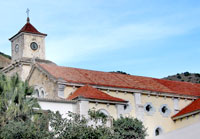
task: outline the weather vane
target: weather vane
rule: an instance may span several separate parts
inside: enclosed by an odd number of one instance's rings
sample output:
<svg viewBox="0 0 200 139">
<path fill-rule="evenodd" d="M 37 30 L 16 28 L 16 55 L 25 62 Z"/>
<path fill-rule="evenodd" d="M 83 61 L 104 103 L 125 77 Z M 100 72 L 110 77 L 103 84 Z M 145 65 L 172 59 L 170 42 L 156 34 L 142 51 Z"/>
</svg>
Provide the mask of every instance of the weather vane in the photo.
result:
<svg viewBox="0 0 200 139">
<path fill-rule="evenodd" d="M 29 13 L 30 11 L 28 7 L 26 11 L 27 15 L 27 19 L 29 17 Z"/>
</svg>

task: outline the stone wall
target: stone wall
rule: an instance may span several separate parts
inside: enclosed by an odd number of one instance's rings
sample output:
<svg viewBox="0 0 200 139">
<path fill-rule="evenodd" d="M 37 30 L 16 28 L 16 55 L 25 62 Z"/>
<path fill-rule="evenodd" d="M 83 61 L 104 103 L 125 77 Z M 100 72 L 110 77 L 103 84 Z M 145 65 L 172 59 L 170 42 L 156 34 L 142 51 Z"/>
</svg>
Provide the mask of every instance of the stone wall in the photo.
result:
<svg viewBox="0 0 200 139">
<path fill-rule="evenodd" d="M 40 71 L 36 68 L 35 68 L 29 80 L 29 85 L 35 87 L 39 88 L 43 88 L 46 94 L 45 93 L 45 98 L 54 99 L 59 99 L 57 92 L 58 92 L 58 87 L 57 83 L 53 81 L 54 80 L 48 78 L 47 75 L 46 75 L 42 72 Z"/>
<path fill-rule="evenodd" d="M 24 33 L 22 33 L 20 34 L 14 38 L 13 39 L 11 43 L 12 47 L 12 59 L 13 61 L 19 59 L 21 59 L 23 57 L 30 58 L 34 58 L 45 59 L 45 36 L 40 35 L 36 34 Z M 30 45 L 32 42 L 36 42 L 38 45 L 38 49 L 36 50 L 32 50 L 30 46 Z M 19 51 L 16 52 L 15 50 L 15 46 L 18 45 L 19 45 Z"/>
</svg>

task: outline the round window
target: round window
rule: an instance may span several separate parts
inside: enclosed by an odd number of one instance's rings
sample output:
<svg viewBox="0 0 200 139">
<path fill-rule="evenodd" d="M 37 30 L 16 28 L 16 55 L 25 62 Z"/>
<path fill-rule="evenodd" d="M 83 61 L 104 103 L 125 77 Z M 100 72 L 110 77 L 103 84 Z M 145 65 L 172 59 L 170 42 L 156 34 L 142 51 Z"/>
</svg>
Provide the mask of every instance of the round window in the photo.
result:
<svg viewBox="0 0 200 139">
<path fill-rule="evenodd" d="M 155 108 L 154 108 L 152 103 L 150 102 L 149 102 L 145 104 L 144 107 L 144 111 L 149 115 L 153 115 L 154 111 L 155 113 Z"/>
<path fill-rule="evenodd" d="M 168 108 L 165 106 L 164 105 L 161 109 L 162 112 L 165 113 L 167 112 Z"/>
<path fill-rule="evenodd" d="M 152 108 L 153 107 L 149 104 L 145 107 L 146 111 L 148 111 L 149 112 Z"/>
<path fill-rule="evenodd" d="M 166 105 L 168 104 L 165 104 L 161 105 L 161 106 L 159 110 L 162 116 L 163 115 L 164 117 L 168 117 L 170 113 L 170 110 L 168 106 Z"/>
<path fill-rule="evenodd" d="M 33 50 L 37 50 L 38 48 L 38 44 L 36 42 L 32 42 L 30 45 L 31 49 Z"/>
</svg>

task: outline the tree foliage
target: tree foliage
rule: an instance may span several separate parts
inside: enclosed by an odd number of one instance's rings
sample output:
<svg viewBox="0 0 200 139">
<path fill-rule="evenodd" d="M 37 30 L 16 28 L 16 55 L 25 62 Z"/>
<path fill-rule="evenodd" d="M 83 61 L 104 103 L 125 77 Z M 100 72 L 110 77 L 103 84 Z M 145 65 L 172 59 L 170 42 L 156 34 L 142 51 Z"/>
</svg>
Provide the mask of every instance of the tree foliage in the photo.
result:
<svg viewBox="0 0 200 139">
<path fill-rule="evenodd" d="M 1 55 L 11 60 L 11 56 L 3 53 L 1 51 L 0 54 Z"/>
<path fill-rule="evenodd" d="M 20 80 L 18 75 L 13 76 L 9 78 L 2 74 L 0 74 L 0 137 L 3 138 L 12 138 L 38 138 L 43 136 L 46 134 L 48 130 L 44 128 L 44 124 L 46 124 L 41 110 L 36 98 L 32 97 L 33 93 L 33 88 L 29 87 L 27 82 L 24 82 Z"/>
<path fill-rule="evenodd" d="M 33 94 L 33 89 L 30 87 L 29 87 L 27 82 L 21 82 L 18 75 L 8 78 L 5 75 L 1 74 L 0 77 L 0 108 L 1 106 L 0 113 L 1 117 L 0 120 L 0 124 L 3 125 L 9 121 L 13 120 L 16 121 L 23 121 L 30 120 L 31 117 L 35 108 L 40 108 L 39 104 L 37 103 L 37 99 L 30 96 Z"/>
<path fill-rule="evenodd" d="M 69 112 L 68 114 L 68 118 L 62 118 L 58 111 L 57 113 L 52 113 L 51 118 L 51 124 L 53 136 L 59 138 L 57 139 L 62 139 L 66 138 L 71 139 L 119 139 L 144 139 L 146 136 L 146 129 L 142 123 L 142 122 L 137 119 L 136 119 L 129 117 L 122 117 L 116 120 L 114 120 L 113 127 L 106 127 L 105 124 L 107 122 L 102 122 L 102 124 L 100 125 L 96 125 L 94 126 L 88 123 L 90 121 L 84 117 L 74 113 Z M 89 120 L 93 120 L 97 122 L 98 120 L 96 119 L 102 119 L 102 121 L 105 121 L 105 117 L 101 115 L 98 111 L 90 110 L 89 113 Z"/>
<path fill-rule="evenodd" d="M 118 73 L 123 74 L 130 75 L 130 74 L 123 71 L 111 71 L 111 73 Z"/>
<path fill-rule="evenodd" d="M 24 122 L 22 121 L 9 121 L 5 126 L 1 128 L 1 135 L 0 137 L 3 139 L 47 139 L 51 137 L 51 135 L 47 129 L 47 127 L 45 130 L 45 126 L 41 126 L 43 125 L 42 123 L 38 124 L 35 123 L 37 122 L 29 121 Z"/>
<path fill-rule="evenodd" d="M 50 123 L 51 129 L 52 127 L 51 131 L 54 137 L 61 139 L 67 138 L 68 139 L 112 139 L 112 135 L 113 136 L 110 128 L 109 128 L 104 125 L 95 126 L 91 125 L 88 124 L 89 121 L 83 116 L 74 113 L 68 112 L 67 117 L 68 118 L 62 118 L 62 116 L 57 112 L 55 113 L 51 113 Z"/>
<path fill-rule="evenodd" d="M 115 120 L 114 119 L 113 126 L 114 133 L 117 137 L 118 135 L 118 138 L 123 139 L 144 139 L 147 134 L 146 133 L 146 129 L 142 123 L 142 122 L 137 119 L 136 119 L 129 117 L 120 117 L 119 119 Z"/>
<path fill-rule="evenodd" d="M 96 122 L 96 123 L 100 122 L 105 125 L 108 119 L 108 116 L 98 110 L 97 112 L 95 109 L 94 107 L 94 109 L 90 109 L 88 112 L 88 114 L 90 118 L 90 120 Z"/>
</svg>

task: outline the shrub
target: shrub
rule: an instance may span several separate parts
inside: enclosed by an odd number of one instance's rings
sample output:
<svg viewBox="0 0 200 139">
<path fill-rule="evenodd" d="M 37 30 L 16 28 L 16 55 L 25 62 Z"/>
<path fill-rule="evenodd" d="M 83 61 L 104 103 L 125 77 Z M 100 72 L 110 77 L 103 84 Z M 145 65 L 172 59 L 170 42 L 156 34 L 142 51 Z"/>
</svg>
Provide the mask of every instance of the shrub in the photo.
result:
<svg viewBox="0 0 200 139">
<path fill-rule="evenodd" d="M 103 126 L 100 125 L 95 127 L 91 126 L 88 125 L 88 120 L 83 116 L 70 112 L 67 113 L 68 117 L 69 118 L 62 118 L 62 117 L 59 112 L 55 112 L 57 113 L 51 113 L 50 124 L 52 131 L 51 131 L 54 137 L 54 138 L 63 139 L 65 138 L 70 139 L 112 139 L 113 137 L 113 135 L 110 128 Z"/>
<path fill-rule="evenodd" d="M 200 74 L 196 73 L 195 76 L 196 77 L 200 77 Z"/>
<path fill-rule="evenodd" d="M 49 131 L 42 126 L 39 125 L 31 121 L 25 121 L 27 122 L 19 121 L 11 121 L 1 128 L 1 134 L 0 134 L 2 139 L 36 139 L 34 138 L 41 139 L 46 139 L 50 137 Z"/>
<path fill-rule="evenodd" d="M 177 78 L 179 79 L 183 78 L 179 75 L 177 75 Z"/>
<path fill-rule="evenodd" d="M 184 72 L 184 75 L 187 76 L 192 75 L 188 72 Z"/>
<path fill-rule="evenodd" d="M 136 119 L 129 117 L 120 117 L 119 119 L 115 120 L 114 121 L 113 126 L 115 137 L 121 139 L 144 139 L 147 135 L 146 130 L 147 130 L 144 126 L 142 122 L 137 119 Z"/>
</svg>

